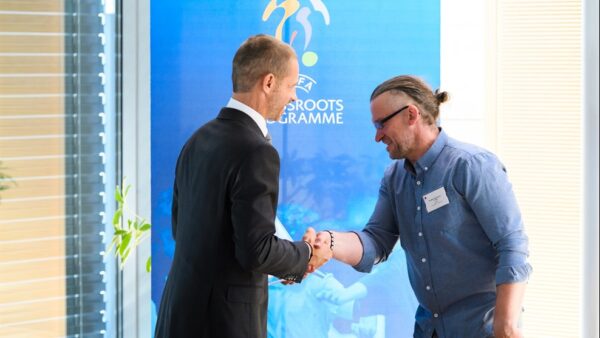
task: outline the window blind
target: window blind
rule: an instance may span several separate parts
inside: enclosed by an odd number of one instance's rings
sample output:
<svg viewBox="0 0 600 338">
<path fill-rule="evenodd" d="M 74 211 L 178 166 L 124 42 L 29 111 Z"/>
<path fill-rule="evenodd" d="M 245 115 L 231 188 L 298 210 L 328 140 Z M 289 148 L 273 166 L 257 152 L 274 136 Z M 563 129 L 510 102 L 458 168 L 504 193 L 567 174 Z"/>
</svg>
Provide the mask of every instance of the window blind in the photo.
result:
<svg viewBox="0 0 600 338">
<path fill-rule="evenodd" d="M 106 172 L 115 170 L 109 166 L 115 161 L 106 150 L 107 139 L 117 137 L 106 130 L 108 97 L 116 97 L 106 93 L 106 49 L 103 2 L 87 0 L 0 0 L 0 150 L 1 172 L 13 178 L 2 180 L 9 189 L 0 192 L 0 337 L 93 337 L 106 335 L 106 283 L 104 253 L 105 247 L 104 238 L 106 211 L 113 198 L 106 195 Z"/>
<path fill-rule="evenodd" d="M 524 320 L 525 336 L 538 337 L 580 337 L 581 291 L 582 175 L 582 44 L 581 1 L 565 0 L 548 1 L 534 0 L 497 0 L 497 67 L 496 71 L 497 101 L 495 125 L 497 152 L 507 167 L 519 201 L 530 240 L 531 261 L 534 271 L 526 292 Z"/>
</svg>

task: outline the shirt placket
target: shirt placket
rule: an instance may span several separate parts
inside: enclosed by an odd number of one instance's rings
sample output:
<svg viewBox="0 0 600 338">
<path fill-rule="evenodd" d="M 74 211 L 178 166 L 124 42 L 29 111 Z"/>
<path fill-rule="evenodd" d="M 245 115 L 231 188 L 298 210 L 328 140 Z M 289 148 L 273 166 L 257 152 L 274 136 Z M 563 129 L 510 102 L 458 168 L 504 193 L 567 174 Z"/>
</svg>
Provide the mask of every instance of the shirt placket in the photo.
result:
<svg viewBox="0 0 600 338">
<path fill-rule="evenodd" d="M 424 203 L 423 197 L 425 193 L 424 189 L 425 177 L 425 173 L 429 170 L 426 166 L 422 171 L 417 169 L 417 174 L 414 179 L 415 202 L 416 208 L 415 225 L 417 230 L 418 254 L 418 258 L 420 262 L 419 266 L 423 277 L 422 286 L 425 291 L 426 297 L 429 299 L 428 304 L 435 304 L 431 310 L 433 311 L 433 319 L 437 320 L 439 316 L 437 303 L 435 299 L 434 290 L 432 282 L 432 274 L 430 260 L 430 251 L 426 239 L 427 233 L 424 228 L 423 219 L 423 215 L 426 210 Z"/>
</svg>

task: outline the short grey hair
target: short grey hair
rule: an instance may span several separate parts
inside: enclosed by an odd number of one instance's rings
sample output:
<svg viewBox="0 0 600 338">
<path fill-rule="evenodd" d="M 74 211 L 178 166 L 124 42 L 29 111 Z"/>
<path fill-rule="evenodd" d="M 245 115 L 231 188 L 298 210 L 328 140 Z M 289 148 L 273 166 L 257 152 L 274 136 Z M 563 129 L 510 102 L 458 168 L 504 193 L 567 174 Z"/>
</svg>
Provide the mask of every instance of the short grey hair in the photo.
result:
<svg viewBox="0 0 600 338">
<path fill-rule="evenodd" d="M 238 93 L 249 92 L 259 79 L 270 73 L 274 74 L 277 77 L 284 77 L 289 71 L 288 67 L 290 59 L 297 59 L 295 52 L 290 46 L 271 36 L 260 34 L 248 38 L 239 48 L 234 56 L 232 74 L 233 92 Z"/>
</svg>

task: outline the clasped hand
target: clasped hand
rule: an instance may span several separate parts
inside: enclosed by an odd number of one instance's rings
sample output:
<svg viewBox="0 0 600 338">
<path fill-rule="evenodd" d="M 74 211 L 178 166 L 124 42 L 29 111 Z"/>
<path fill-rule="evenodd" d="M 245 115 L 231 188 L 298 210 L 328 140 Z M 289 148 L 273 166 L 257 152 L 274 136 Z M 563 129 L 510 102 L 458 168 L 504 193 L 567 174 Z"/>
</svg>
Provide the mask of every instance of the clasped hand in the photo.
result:
<svg viewBox="0 0 600 338">
<path fill-rule="evenodd" d="M 330 244 L 331 239 L 326 236 L 317 236 L 315 230 L 310 226 L 306 231 L 302 239 L 304 241 L 308 243 L 312 248 L 312 256 L 308 264 L 307 273 L 311 273 L 315 271 L 332 258 L 333 254 Z"/>
<path fill-rule="evenodd" d="M 333 257 L 333 253 L 330 245 L 331 239 L 326 236 L 324 236 L 320 232 L 318 237 L 313 227 L 309 227 L 306 231 L 302 238 L 302 240 L 309 244 L 312 250 L 312 254 L 307 267 L 304 277 L 308 276 L 308 274 L 314 272 L 323 265 L 327 262 Z M 283 284 L 288 285 L 295 283 L 291 281 L 282 281 Z"/>
</svg>

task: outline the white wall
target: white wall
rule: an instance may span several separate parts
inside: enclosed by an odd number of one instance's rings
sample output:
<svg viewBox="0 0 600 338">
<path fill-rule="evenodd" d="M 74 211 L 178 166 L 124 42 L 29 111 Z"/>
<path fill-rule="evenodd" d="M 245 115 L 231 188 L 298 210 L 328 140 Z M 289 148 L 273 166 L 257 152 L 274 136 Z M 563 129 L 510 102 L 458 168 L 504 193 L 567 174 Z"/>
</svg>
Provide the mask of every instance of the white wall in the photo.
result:
<svg viewBox="0 0 600 338">
<path fill-rule="evenodd" d="M 441 80 L 440 89 L 447 91 L 450 95 L 450 100 L 441 106 L 441 125 L 451 136 L 467 142 L 490 148 L 491 144 L 486 135 L 486 85 L 489 81 L 488 66 L 486 66 L 486 43 L 488 13 L 488 1 L 472 0 L 441 0 Z"/>
<path fill-rule="evenodd" d="M 496 147 L 494 122 L 496 118 L 495 86 L 496 80 L 495 56 L 497 52 L 495 35 L 496 19 L 496 1 L 458 0 L 441 0 L 441 82 L 440 89 L 448 91 L 451 99 L 442 106 L 441 124 L 450 135 L 464 141 L 483 146 L 493 151 Z M 583 85 L 584 119 L 582 141 L 585 156 L 583 165 L 584 183 L 582 214 L 583 247 L 581 260 L 583 269 L 582 276 L 583 281 L 581 298 L 582 314 L 581 331 L 585 337 L 598 337 L 598 175 L 598 95 L 598 0 L 583 0 L 584 35 Z"/>
<path fill-rule="evenodd" d="M 132 211 L 151 221 L 150 133 L 150 7 L 149 0 L 123 0 L 123 32 L 122 49 L 123 71 L 122 104 L 123 137 L 123 175 L 132 186 L 133 193 L 128 197 L 128 203 Z M 121 316 L 121 337 L 151 337 L 151 275 L 145 271 L 145 263 L 151 252 L 151 239 L 142 242 L 125 267 L 122 276 L 121 303 L 122 301 Z"/>
</svg>

